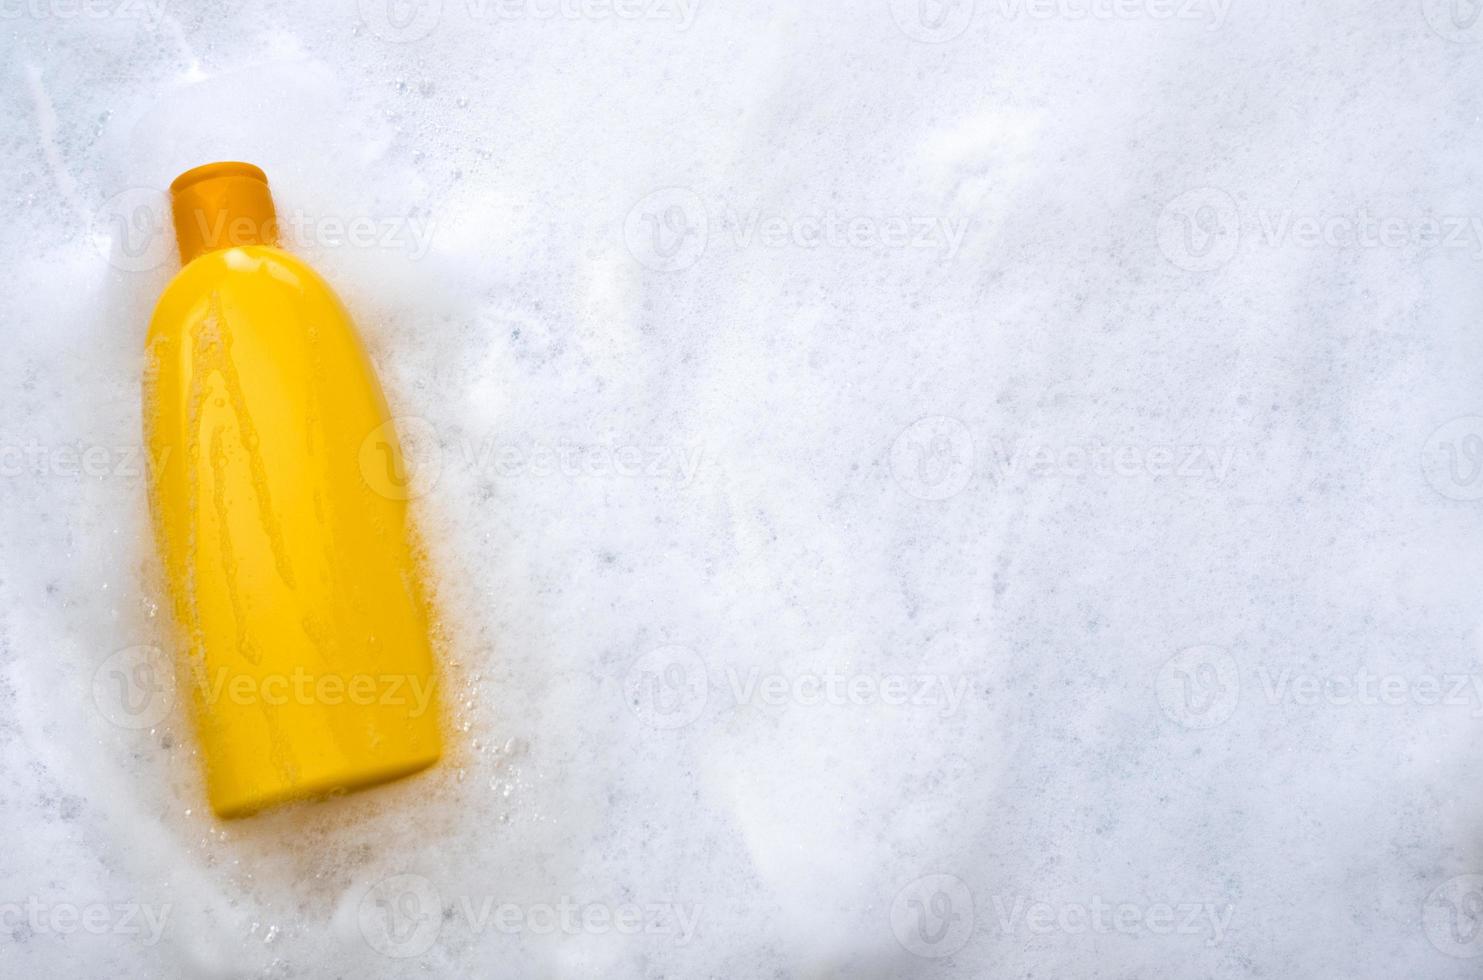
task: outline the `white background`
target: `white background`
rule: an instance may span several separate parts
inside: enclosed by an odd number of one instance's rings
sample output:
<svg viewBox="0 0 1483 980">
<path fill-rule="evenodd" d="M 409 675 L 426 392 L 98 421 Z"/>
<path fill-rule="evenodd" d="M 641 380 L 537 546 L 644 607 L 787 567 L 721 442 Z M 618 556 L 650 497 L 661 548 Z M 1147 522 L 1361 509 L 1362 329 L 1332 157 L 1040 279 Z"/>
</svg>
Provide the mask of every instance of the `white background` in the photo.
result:
<svg viewBox="0 0 1483 980">
<path fill-rule="evenodd" d="M 17 976 L 1188 977 L 1476 977 L 1482 953 L 1483 809 L 1483 204 L 1479 191 L 1483 24 L 1466 0 L 972 0 L 527 2 L 188 4 L 180 0 L 3 0 L 0 458 L 0 973 Z M 293 247 L 324 271 L 358 319 L 418 468 L 415 512 L 435 593 L 451 752 L 430 774 L 358 796 L 222 825 L 207 813 L 189 720 L 162 680 L 174 655 L 138 464 L 143 337 L 152 303 L 176 266 L 160 192 L 184 168 L 228 157 L 266 169 Z"/>
</svg>

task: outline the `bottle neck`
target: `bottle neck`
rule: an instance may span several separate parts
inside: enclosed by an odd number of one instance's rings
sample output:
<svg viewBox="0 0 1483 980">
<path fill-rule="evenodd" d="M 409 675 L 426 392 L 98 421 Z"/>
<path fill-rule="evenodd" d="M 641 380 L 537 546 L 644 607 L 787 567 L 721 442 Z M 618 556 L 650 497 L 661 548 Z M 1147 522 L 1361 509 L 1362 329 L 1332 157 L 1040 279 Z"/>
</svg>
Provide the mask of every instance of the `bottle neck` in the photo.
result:
<svg viewBox="0 0 1483 980">
<path fill-rule="evenodd" d="M 278 240 L 276 212 L 266 178 L 262 170 L 250 164 L 237 162 L 218 162 L 204 165 L 185 172 L 170 185 L 172 213 L 182 263 L 187 264 L 200 255 L 221 249 L 254 244 L 276 245 Z"/>
</svg>

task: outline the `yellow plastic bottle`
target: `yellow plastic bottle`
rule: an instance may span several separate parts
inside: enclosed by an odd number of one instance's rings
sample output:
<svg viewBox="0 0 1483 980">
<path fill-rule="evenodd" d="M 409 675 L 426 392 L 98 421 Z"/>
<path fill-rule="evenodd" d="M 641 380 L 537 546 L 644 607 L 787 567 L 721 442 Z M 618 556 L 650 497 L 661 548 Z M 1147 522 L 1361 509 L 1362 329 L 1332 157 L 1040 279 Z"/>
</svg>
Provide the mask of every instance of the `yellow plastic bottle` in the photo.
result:
<svg viewBox="0 0 1483 980">
<path fill-rule="evenodd" d="M 348 315 L 327 284 L 306 264 L 276 246 L 276 214 L 263 172 L 250 164 L 230 162 L 198 166 L 171 185 L 172 209 L 184 267 L 165 289 L 150 323 L 144 401 L 146 436 L 152 460 L 151 509 L 172 599 L 188 652 L 188 670 L 212 808 L 222 817 L 241 816 L 278 803 L 369 786 L 422 770 L 442 752 L 426 613 L 409 532 L 402 460 L 382 392 Z"/>
</svg>

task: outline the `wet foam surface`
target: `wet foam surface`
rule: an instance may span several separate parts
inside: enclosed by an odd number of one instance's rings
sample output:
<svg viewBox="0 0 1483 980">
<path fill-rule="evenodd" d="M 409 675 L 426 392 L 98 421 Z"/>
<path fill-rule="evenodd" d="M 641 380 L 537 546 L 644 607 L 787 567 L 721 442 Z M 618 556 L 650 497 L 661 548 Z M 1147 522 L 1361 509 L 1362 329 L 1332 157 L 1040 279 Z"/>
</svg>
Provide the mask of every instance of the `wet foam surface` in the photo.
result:
<svg viewBox="0 0 1483 980">
<path fill-rule="evenodd" d="M 5 10 L 3 294 L 0 415 L 0 972 L 22 976 L 1474 976 L 1483 953 L 1483 667 L 1475 568 L 1483 562 L 1483 209 L 1477 182 L 1483 25 L 1449 4 L 1135 3 L 579 3 L 81 4 L 31 0 Z M 208 813 L 148 520 L 138 398 L 148 312 L 175 267 L 162 190 L 185 168 L 235 157 L 268 172 L 288 241 L 340 291 L 372 352 L 412 460 L 413 505 L 436 601 L 449 756 L 429 773 L 363 794 L 221 824 Z"/>
</svg>

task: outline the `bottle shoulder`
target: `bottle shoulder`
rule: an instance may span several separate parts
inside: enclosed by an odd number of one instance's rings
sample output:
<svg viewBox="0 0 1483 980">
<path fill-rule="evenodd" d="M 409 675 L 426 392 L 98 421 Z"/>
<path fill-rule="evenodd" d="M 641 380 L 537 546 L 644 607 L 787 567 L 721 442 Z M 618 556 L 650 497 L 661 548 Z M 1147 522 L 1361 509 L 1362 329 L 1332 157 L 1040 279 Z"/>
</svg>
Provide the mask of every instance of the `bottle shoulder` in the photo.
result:
<svg viewBox="0 0 1483 980">
<path fill-rule="evenodd" d="M 276 285 L 281 288 L 330 289 L 324 279 L 303 259 L 277 246 L 263 245 L 245 245 L 209 252 L 194 259 L 180 270 L 167 285 L 165 293 L 226 280 L 251 281 L 266 288 Z"/>
<path fill-rule="evenodd" d="M 150 327 L 151 336 L 198 319 L 211 304 L 228 303 L 236 308 L 250 310 L 265 303 L 280 309 L 287 304 L 317 318 L 342 319 L 348 323 L 348 316 L 330 285 L 304 260 L 278 247 L 266 245 L 246 245 L 210 252 L 197 257 L 180 270 L 165 287 L 155 308 Z"/>
</svg>

